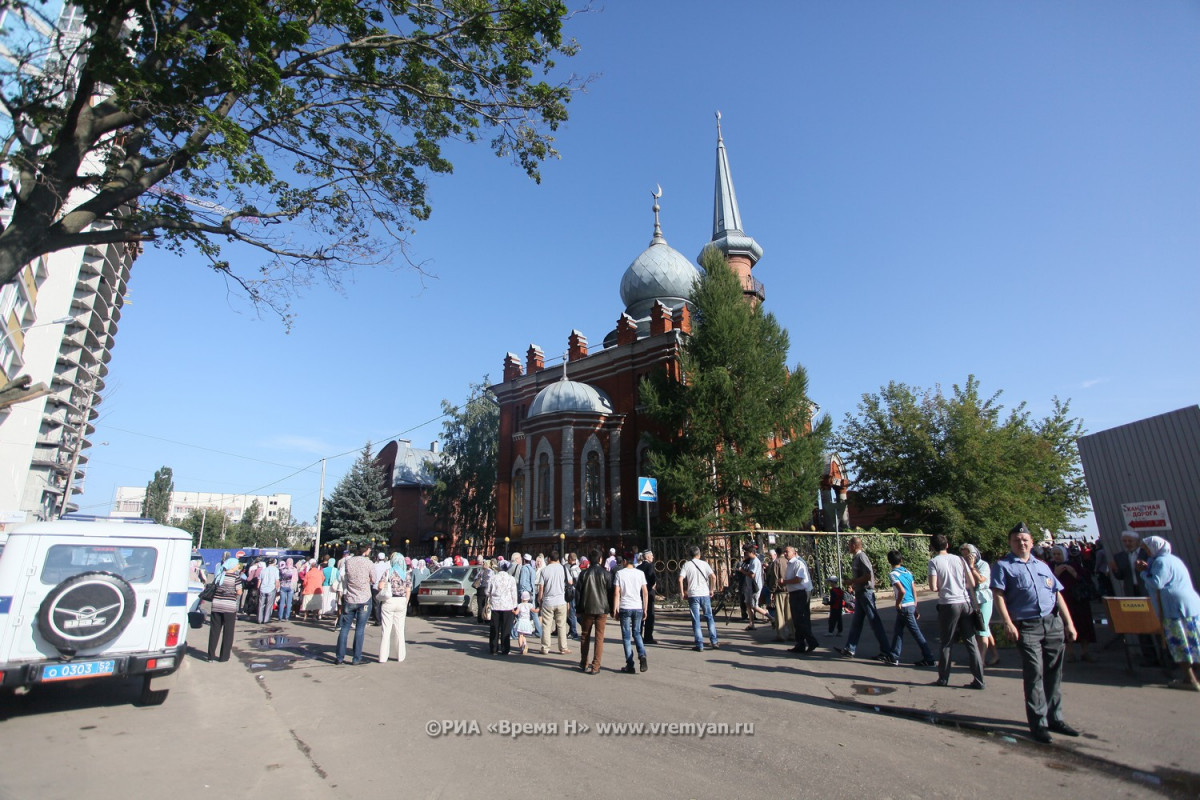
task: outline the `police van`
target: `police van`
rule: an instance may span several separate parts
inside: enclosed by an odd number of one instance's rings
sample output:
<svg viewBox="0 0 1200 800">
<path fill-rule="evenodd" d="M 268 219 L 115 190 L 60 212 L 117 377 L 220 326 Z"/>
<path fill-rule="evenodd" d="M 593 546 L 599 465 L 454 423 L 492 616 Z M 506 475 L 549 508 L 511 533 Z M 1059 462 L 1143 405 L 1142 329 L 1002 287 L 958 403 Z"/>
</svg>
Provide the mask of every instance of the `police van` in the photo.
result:
<svg viewBox="0 0 1200 800">
<path fill-rule="evenodd" d="M 140 705 L 160 705 L 167 697 L 170 680 L 181 664 L 185 651 L 191 539 L 189 532 L 143 520 L 70 516 L 57 521 L 29 523 L 12 528 L 0 556 L 0 687 L 22 693 L 45 683 L 111 678 L 141 678 Z"/>
</svg>

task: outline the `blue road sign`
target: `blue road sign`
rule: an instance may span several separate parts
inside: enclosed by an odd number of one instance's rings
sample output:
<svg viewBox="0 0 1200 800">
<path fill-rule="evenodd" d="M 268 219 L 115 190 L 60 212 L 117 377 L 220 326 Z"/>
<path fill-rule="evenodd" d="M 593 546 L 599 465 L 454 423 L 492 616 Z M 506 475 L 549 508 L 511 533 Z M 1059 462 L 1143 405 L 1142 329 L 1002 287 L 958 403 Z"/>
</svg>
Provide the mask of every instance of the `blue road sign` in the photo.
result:
<svg viewBox="0 0 1200 800">
<path fill-rule="evenodd" d="M 648 502 L 657 502 L 657 481 L 655 478 L 643 477 L 638 477 L 638 484 L 639 488 L 638 497 L 639 501 Z"/>
</svg>

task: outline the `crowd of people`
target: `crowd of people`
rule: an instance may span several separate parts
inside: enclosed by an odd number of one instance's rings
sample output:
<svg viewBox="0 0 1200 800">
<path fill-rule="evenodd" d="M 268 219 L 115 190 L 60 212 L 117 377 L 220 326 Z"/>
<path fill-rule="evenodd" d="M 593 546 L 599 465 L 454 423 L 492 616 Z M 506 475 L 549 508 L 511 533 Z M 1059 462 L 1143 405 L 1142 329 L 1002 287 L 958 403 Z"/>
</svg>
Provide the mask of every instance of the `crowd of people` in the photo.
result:
<svg viewBox="0 0 1200 800">
<path fill-rule="evenodd" d="M 990 620 L 995 614 L 1021 658 L 1028 723 L 1035 741 L 1050 742 L 1050 734 L 1079 735 L 1063 718 L 1060 692 L 1064 660 L 1095 660 L 1089 646 L 1097 641 L 1091 604 L 1103 594 L 1150 597 L 1163 627 L 1166 657 L 1183 671 L 1175 685 L 1200 690 L 1200 602 L 1185 564 L 1173 555 L 1166 539 L 1124 532 L 1121 552 L 1107 559 L 1101 548 L 1035 542 L 1026 525 L 1018 524 L 1009 534 L 1009 552 L 989 564 L 975 544 L 962 542 L 954 555 L 945 535 L 931 536 L 928 589 L 937 594 L 937 656 L 921 630 L 914 577 L 898 550 L 889 551 L 886 587 L 897 611 L 890 636 L 877 609 L 875 567 L 859 536 L 849 538 L 850 568 L 845 590 L 836 576 L 827 579 L 828 632 L 841 634 L 843 611 L 852 614 L 844 644 L 835 651 L 846 658 L 856 657 L 863 630 L 869 626 L 878 646 L 878 661 L 899 666 L 906 633 L 921 653 L 914 667 L 937 667 L 936 686 L 948 686 L 955 644 L 964 645 L 973 690 L 986 690 L 985 670 L 1000 659 Z M 600 673 L 607 619 L 619 621 L 626 674 L 648 671 L 647 645 L 654 645 L 654 613 L 658 576 L 653 551 L 619 555 L 615 550 L 532 556 L 518 552 L 481 561 L 475 582 L 478 622 L 488 624 L 490 654 L 529 653 L 531 642 L 543 654 L 572 655 L 571 640 L 579 643 L 579 669 L 590 676 Z M 379 553 L 373 562 L 365 545 L 351 556 L 296 562 L 263 559 L 245 567 L 237 558 L 227 558 L 215 577 L 208 659 L 228 661 L 237 611 L 261 622 L 290 619 L 294 608 L 307 620 L 337 619 L 338 636 L 334 663 L 362 664 L 365 627 L 373 622 L 384 628 L 378 661 L 405 661 L 404 623 L 421 583 L 438 567 L 467 564 L 461 555 L 440 562 Z M 815 588 L 811 571 L 795 547 L 770 550 L 765 564 L 753 544 L 747 544 L 731 573 L 737 576 L 748 631 L 769 623 L 778 642 L 795 642 L 789 651 L 800 656 L 818 649 L 811 613 Z M 694 545 L 677 573 L 678 592 L 688 602 L 694 651 L 721 648 L 711 601 L 718 585 L 717 573 Z M 1156 663 L 1160 657 L 1152 637 L 1141 639 L 1146 664 Z"/>
</svg>

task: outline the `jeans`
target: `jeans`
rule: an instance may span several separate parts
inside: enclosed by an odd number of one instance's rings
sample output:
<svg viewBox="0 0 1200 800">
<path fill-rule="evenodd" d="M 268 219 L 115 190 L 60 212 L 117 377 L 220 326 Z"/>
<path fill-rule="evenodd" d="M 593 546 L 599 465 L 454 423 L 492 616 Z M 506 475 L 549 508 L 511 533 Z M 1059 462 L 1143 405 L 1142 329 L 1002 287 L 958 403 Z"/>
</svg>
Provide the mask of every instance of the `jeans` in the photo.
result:
<svg viewBox="0 0 1200 800">
<path fill-rule="evenodd" d="M 902 607 L 898 610 L 893 632 L 891 649 L 889 653 L 893 659 L 898 661 L 901 656 L 903 634 L 905 630 L 909 631 L 922 651 L 922 660 L 927 661 L 932 661 L 933 657 L 927 642 L 920 629 L 915 616 L 916 605 Z"/>
<path fill-rule="evenodd" d="M 1053 615 L 1044 618 L 1015 622 L 1019 635 L 1017 646 L 1021 657 L 1027 717 L 1030 728 L 1034 730 L 1045 728 L 1051 723 L 1063 722 L 1061 703 L 1061 686 L 1065 641 L 1064 626 L 1060 617 Z"/>
<path fill-rule="evenodd" d="M 578 638 L 578 628 L 576 608 L 576 603 L 573 599 L 569 604 L 567 621 L 569 632 L 569 636 L 573 638 Z"/>
<path fill-rule="evenodd" d="M 694 596 L 687 597 L 692 620 L 694 639 L 697 648 L 703 650 L 703 639 L 701 629 L 701 612 L 706 620 L 710 643 L 716 647 L 718 643 L 716 625 L 711 606 L 711 596 Z"/>
<path fill-rule="evenodd" d="M 258 601 L 258 614 L 257 618 L 259 623 L 265 623 L 270 621 L 274 606 L 276 595 L 276 589 L 274 589 L 260 591 Z"/>
<path fill-rule="evenodd" d="M 292 609 L 294 594 L 294 588 L 289 584 L 281 587 L 279 591 L 279 620 L 284 621 L 290 619 L 292 615 Z"/>
<path fill-rule="evenodd" d="M 339 631 L 335 663 L 341 663 L 346 655 L 348 637 L 351 623 L 354 622 L 355 632 L 353 658 L 353 664 L 361 664 L 364 638 L 371 611 L 371 601 L 359 603 L 344 603 L 343 611 L 339 621 Z"/>
<path fill-rule="evenodd" d="M 634 649 L 636 645 L 637 655 L 641 658 L 645 658 L 646 654 L 641 633 L 641 626 L 643 619 L 643 609 L 620 609 L 619 614 L 623 644 L 627 667 L 632 669 L 634 662 Z"/>
<path fill-rule="evenodd" d="M 874 589 L 860 589 L 855 596 L 855 609 L 851 624 L 846 648 L 852 655 L 855 651 L 863 628 L 864 620 L 868 620 L 879 644 L 880 653 L 886 653 L 890 651 L 890 644 L 887 640 L 886 633 L 876 607 Z"/>
</svg>

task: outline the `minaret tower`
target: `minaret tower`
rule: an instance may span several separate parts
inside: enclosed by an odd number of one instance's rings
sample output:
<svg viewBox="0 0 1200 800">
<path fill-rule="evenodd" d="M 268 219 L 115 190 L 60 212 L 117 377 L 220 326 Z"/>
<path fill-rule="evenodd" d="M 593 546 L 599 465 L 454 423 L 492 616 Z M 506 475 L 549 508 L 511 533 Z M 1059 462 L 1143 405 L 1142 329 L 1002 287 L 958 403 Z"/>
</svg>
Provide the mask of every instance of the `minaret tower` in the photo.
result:
<svg viewBox="0 0 1200 800">
<path fill-rule="evenodd" d="M 765 298 L 764 286 L 752 276 L 752 270 L 764 252 L 754 238 L 746 235 L 742 230 L 741 219 L 721 129 L 721 115 L 719 110 L 716 114 L 718 137 L 714 205 L 714 223 L 712 240 L 706 247 L 715 247 L 723 253 L 728 264 L 741 281 L 745 295 L 752 302 L 762 302 Z"/>
</svg>

